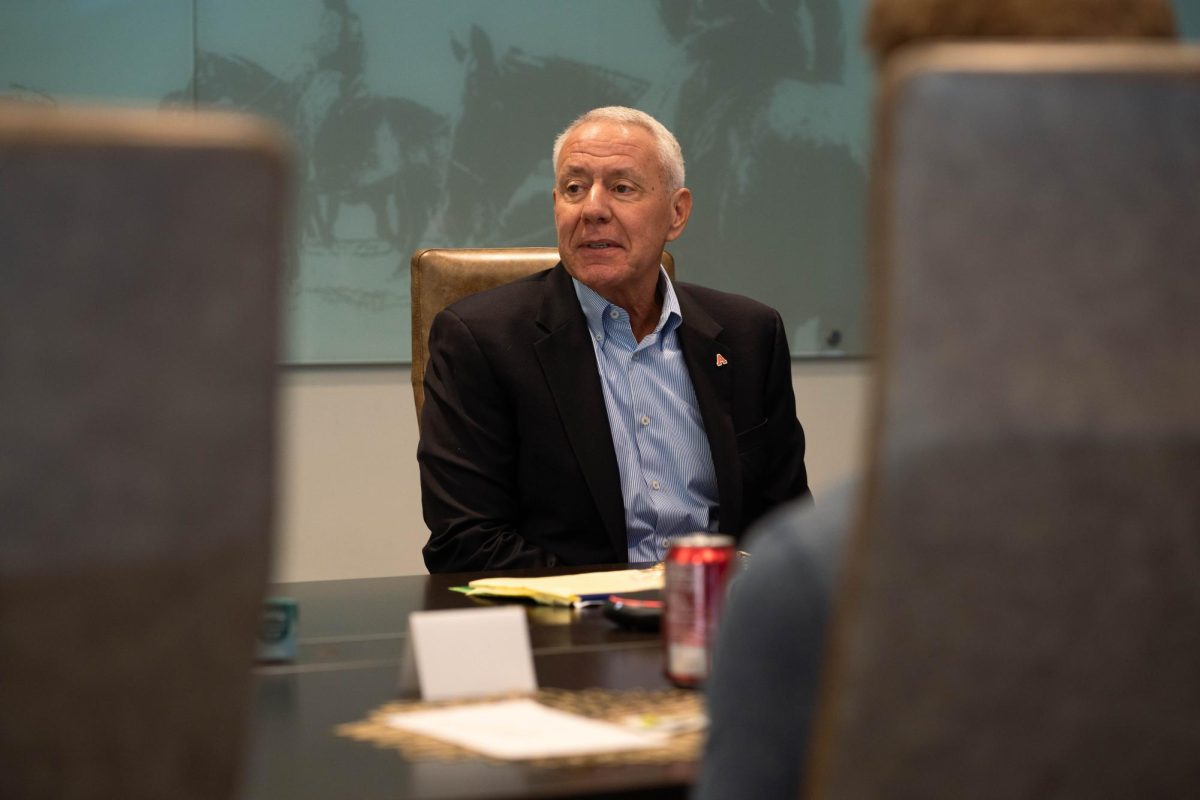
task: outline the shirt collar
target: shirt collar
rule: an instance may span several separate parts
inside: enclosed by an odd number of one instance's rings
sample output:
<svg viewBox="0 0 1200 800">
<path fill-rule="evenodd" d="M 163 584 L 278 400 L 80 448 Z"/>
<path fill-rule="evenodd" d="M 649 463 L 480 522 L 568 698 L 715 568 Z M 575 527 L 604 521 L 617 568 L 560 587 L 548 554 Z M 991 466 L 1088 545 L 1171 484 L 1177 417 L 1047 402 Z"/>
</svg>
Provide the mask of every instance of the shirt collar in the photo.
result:
<svg viewBox="0 0 1200 800">
<path fill-rule="evenodd" d="M 593 340 L 602 342 L 605 332 L 605 321 L 611 308 L 619 308 L 573 277 L 574 288 Z M 664 268 L 660 265 L 659 287 L 662 292 L 662 310 L 654 333 L 663 334 L 672 332 L 682 322 L 682 315 L 677 297 L 672 284 Z M 621 309 L 623 314 L 628 315 Z"/>
</svg>

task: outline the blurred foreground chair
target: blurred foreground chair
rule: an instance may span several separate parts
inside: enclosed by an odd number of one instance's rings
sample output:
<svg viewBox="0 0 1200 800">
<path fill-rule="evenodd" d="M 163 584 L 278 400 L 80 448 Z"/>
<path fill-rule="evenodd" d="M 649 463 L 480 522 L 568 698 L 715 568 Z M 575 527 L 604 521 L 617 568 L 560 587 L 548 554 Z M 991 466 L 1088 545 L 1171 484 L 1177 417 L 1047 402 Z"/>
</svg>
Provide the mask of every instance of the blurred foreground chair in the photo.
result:
<svg viewBox="0 0 1200 800">
<path fill-rule="evenodd" d="M 873 234 L 880 363 L 869 466 L 834 618 L 810 763 L 808 795 L 823 798 L 1102 798 L 1195 796 L 1200 780 L 1200 49 L 1142 43 L 1138 45 L 944 45 L 903 53 L 890 63 L 878 97 Z"/>
<path fill-rule="evenodd" d="M 279 283 L 287 167 L 281 141 L 272 130 L 246 118 L 162 112 L 37 109 L 0 104 L 0 573 L 0 796 L 7 798 L 216 798 L 232 796 L 247 718 L 254 633 L 267 574 L 271 517 Z"/>
<path fill-rule="evenodd" d="M 560 261 L 557 247 L 525 247 L 519 248 L 444 249 L 426 249 L 415 252 L 411 260 L 412 352 L 412 384 L 419 426 L 424 398 L 423 381 L 428 355 L 428 341 L 431 325 L 437 313 L 462 297 L 502 285 L 553 267 Z M 671 278 L 675 277 L 674 260 L 670 253 L 663 251 L 663 264 Z"/>
</svg>

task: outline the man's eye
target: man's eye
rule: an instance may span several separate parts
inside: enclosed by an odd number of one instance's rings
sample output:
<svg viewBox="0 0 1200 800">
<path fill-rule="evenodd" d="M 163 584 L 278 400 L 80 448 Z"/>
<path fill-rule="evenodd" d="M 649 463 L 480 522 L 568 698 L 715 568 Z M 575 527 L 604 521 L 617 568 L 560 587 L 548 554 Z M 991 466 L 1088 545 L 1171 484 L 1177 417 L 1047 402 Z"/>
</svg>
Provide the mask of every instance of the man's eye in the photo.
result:
<svg viewBox="0 0 1200 800">
<path fill-rule="evenodd" d="M 625 184 L 618 184 L 613 189 L 614 193 L 619 194 L 627 194 L 633 192 L 633 187 Z"/>
<path fill-rule="evenodd" d="M 564 193 L 570 195 L 577 195 L 583 191 L 582 185 L 578 184 L 568 184 L 564 189 Z"/>
</svg>

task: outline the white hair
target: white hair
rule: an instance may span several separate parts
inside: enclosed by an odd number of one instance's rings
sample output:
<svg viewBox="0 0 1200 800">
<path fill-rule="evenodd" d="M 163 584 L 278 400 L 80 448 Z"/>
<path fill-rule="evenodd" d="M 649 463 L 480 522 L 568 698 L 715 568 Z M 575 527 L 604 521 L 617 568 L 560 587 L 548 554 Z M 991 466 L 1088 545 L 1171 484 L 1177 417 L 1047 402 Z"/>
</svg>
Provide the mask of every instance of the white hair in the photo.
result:
<svg viewBox="0 0 1200 800">
<path fill-rule="evenodd" d="M 645 112 L 632 108 L 620 106 L 608 106 L 594 109 L 585 113 L 576 119 L 558 135 L 554 142 L 552 154 L 554 168 L 557 172 L 559 157 L 564 143 L 568 136 L 581 126 L 589 122 L 607 121 L 627 125 L 634 125 L 648 130 L 653 136 L 669 192 L 673 193 L 685 185 L 685 167 L 681 148 L 675 136 L 655 118 Z"/>
</svg>

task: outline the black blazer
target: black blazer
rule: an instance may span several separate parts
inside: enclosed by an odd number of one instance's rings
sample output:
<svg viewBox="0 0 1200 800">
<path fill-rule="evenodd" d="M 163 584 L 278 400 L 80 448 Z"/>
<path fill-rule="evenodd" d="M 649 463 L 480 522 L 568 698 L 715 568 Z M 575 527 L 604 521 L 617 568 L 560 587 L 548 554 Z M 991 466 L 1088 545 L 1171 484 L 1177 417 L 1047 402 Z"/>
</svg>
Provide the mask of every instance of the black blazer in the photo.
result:
<svg viewBox="0 0 1200 800">
<path fill-rule="evenodd" d="M 552 269 L 460 300 L 437 315 L 431 329 L 420 442 L 418 448 L 424 518 L 432 534 L 422 553 L 431 573 L 549 565 L 627 562 L 626 530 L 619 472 L 588 328 L 568 273 L 561 264 Z M 788 351 L 780 317 L 773 309 L 747 298 L 675 282 L 683 320 L 677 334 L 695 390 L 717 475 L 720 531 L 738 536 L 750 523 L 781 502 L 807 494 L 803 431 L 796 418 Z"/>
</svg>

